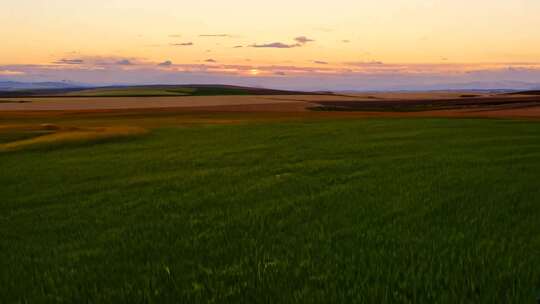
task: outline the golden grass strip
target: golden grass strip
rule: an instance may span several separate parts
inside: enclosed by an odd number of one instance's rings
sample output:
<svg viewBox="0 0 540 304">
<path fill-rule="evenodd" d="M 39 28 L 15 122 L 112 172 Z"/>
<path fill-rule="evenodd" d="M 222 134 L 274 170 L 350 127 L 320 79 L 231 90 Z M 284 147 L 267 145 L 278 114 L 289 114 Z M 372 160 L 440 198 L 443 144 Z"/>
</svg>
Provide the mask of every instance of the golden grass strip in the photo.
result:
<svg viewBox="0 0 540 304">
<path fill-rule="evenodd" d="M 92 141 L 112 138 L 136 136 L 145 134 L 149 131 L 141 127 L 121 126 L 116 126 L 112 127 L 91 128 L 79 129 L 60 130 L 54 133 L 28 139 L 20 140 L 3 144 L 0 144 L 0 151 L 10 151 L 17 150 L 40 145 L 54 144 L 70 142 L 79 142 Z"/>
</svg>

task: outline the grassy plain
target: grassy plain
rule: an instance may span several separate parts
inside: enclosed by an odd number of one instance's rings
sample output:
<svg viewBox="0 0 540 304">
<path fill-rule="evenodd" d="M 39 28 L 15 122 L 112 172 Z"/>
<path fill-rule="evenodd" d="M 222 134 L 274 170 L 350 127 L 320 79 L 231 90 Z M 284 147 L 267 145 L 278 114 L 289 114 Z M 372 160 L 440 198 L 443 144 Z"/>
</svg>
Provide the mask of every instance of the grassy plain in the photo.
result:
<svg viewBox="0 0 540 304">
<path fill-rule="evenodd" d="M 136 125 L 149 129 L 149 133 L 128 137 L 51 143 L 0 153 L 0 303 L 461 303 L 533 303 L 540 292 L 540 129 L 538 121 L 447 119 L 299 119 L 281 122 L 245 120 L 231 114 L 201 116 L 191 122 L 188 118 L 134 116 L 89 118 L 59 115 L 54 122 L 63 125 L 81 124 Z M 0 130 L 3 143 L 19 139 L 25 133 L 15 127 Z M 38 117 L 17 120 L 31 125 Z"/>
</svg>

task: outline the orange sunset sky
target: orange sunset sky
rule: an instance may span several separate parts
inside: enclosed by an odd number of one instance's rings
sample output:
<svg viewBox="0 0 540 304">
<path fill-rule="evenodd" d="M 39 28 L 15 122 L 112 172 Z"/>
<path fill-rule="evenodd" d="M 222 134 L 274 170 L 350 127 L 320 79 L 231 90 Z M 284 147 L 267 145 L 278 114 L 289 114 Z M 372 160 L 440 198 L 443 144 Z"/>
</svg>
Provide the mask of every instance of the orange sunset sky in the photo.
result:
<svg viewBox="0 0 540 304">
<path fill-rule="evenodd" d="M 213 82 L 300 87 L 314 89 L 338 88 L 342 89 L 400 87 L 433 84 L 475 82 L 494 83 L 503 81 L 505 85 L 540 82 L 540 2 L 535 0 L 410 0 L 258 1 L 236 0 L 223 1 L 121 0 L 70 1 L 66 0 L 20 0 L 3 3 L 0 12 L 0 80 L 43 81 L 66 81 L 97 83 L 162 83 Z"/>
</svg>

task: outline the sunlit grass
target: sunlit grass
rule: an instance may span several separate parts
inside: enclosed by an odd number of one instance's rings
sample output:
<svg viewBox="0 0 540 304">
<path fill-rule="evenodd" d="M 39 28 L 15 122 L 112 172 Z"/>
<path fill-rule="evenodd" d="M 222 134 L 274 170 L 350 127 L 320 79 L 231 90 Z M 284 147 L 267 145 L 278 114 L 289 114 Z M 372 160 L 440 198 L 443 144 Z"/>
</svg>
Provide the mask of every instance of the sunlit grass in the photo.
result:
<svg viewBox="0 0 540 304">
<path fill-rule="evenodd" d="M 0 140 L 0 152 L 5 151 L 12 151 L 32 147 L 47 145 L 60 144 L 72 142 L 86 142 L 111 138 L 135 136 L 144 134 L 148 132 L 146 129 L 138 127 L 122 126 L 114 126 L 110 127 L 88 128 L 64 128 L 48 132 L 46 127 L 42 132 L 34 131 L 29 131 L 16 133 L 12 133 L 11 139 L 7 134 L 3 136 L 10 139 L 3 143 Z"/>
</svg>

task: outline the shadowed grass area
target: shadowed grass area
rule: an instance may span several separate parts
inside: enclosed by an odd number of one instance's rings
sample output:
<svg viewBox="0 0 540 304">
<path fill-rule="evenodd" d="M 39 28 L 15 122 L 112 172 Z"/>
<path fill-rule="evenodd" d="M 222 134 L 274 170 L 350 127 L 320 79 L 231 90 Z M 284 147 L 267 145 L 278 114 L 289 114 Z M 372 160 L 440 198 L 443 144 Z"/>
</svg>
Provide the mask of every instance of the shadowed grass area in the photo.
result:
<svg viewBox="0 0 540 304">
<path fill-rule="evenodd" d="M 48 147 L 0 154 L 0 302 L 12 303 L 323 303 L 533 303 L 540 289 L 540 187 L 540 123 L 520 121 L 418 119 L 401 120 L 375 119 L 209 126 L 156 129 L 147 136 L 116 142 Z"/>
</svg>

